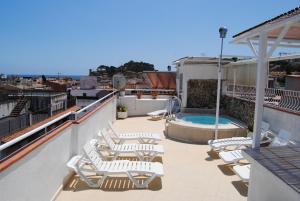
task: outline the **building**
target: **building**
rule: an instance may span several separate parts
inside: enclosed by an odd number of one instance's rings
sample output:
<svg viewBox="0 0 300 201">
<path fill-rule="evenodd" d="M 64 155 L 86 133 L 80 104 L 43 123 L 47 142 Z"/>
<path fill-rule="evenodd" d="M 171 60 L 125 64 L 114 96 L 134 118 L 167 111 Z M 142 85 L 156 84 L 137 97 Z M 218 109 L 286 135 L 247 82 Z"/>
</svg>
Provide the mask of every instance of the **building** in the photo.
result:
<svg viewBox="0 0 300 201">
<path fill-rule="evenodd" d="M 209 201 L 223 200 L 238 201 L 284 201 L 300 201 L 300 123 L 300 91 L 266 88 L 268 61 L 269 57 L 277 45 L 285 46 L 290 45 L 299 47 L 300 35 L 300 9 L 297 8 L 242 32 L 233 37 L 235 43 L 248 43 L 255 51 L 251 42 L 259 40 L 255 81 L 255 86 L 251 85 L 253 78 L 246 80 L 248 85 L 240 85 L 245 80 L 236 80 L 232 83 L 232 77 L 223 72 L 222 106 L 228 117 L 225 122 L 219 124 L 219 138 L 229 134 L 229 139 L 217 139 L 215 121 L 207 123 L 211 116 L 201 113 L 197 115 L 184 113 L 166 114 L 168 118 L 155 120 L 147 116 L 146 106 L 152 107 L 156 103 L 161 103 L 159 110 L 166 106 L 171 95 L 164 100 L 158 96 L 154 98 L 133 97 L 134 101 L 130 103 L 128 109 L 138 110 L 139 116 L 133 115 L 128 119 L 116 120 L 116 105 L 123 101 L 116 92 L 112 92 L 84 107 L 68 111 L 18 136 L 11 141 L 0 145 L 0 192 L 2 200 L 28 200 L 32 201 L 49 200 L 64 201 L 73 200 L 99 200 L 112 201 L 116 200 L 129 201 L 135 200 L 146 201 L 161 200 L 184 201 L 204 200 Z M 178 67 L 178 77 L 180 81 L 177 89 L 182 96 L 186 96 L 186 104 L 190 104 L 189 100 L 191 93 L 186 92 L 192 87 L 191 80 L 199 82 L 216 79 L 213 75 L 216 69 L 216 59 L 205 58 L 197 62 L 192 58 L 200 70 L 193 66 L 198 76 L 191 77 L 188 64 Z M 108 128 L 109 122 L 113 122 L 114 126 L 122 131 L 123 135 L 128 138 L 138 133 L 141 137 L 131 141 L 122 141 L 116 131 L 110 129 L 109 136 L 115 139 L 108 140 L 99 132 Z M 156 144 L 141 144 L 140 139 L 144 134 L 155 133 L 161 137 L 161 141 Z M 153 158 L 153 163 L 141 160 L 140 154 L 146 155 L 156 149 L 165 150 L 164 155 Z M 107 153 L 108 149 L 122 152 L 121 146 L 125 154 L 113 161 Z M 132 181 L 144 184 L 148 176 L 155 179 L 143 190 L 137 188 Z M 182 138 L 173 138 L 168 128 L 175 125 Z M 248 133 L 251 137 L 243 138 L 233 130 L 254 130 Z M 235 151 L 223 150 L 223 144 L 234 144 Z M 241 67 L 239 75 L 247 79 L 248 69 Z M 221 157 L 221 153 L 230 155 L 235 159 L 230 162 Z M 201 144 L 196 144 L 193 138 L 206 138 Z M 197 87 L 209 93 L 213 87 Z M 202 102 L 195 102 L 200 109 L 207 108 Z M 97 189 L 92 189 L 90 181 L 96 181 Z M 187 139 L 191 132 L 196 133 L 191 139 Z M 148 89 L 144 91 L 156 91 L 165 89 Z M 262 123 L 269 124 L 267 129 L 263 128 Z M 270 47 L 271 52 L 267 52 L 268 39 Z M 131 177 L 134 171 L 139 176 Z M 209 146 L 206 137 L 211 139 Z M 135 103 L 144 104 L 136 107 Z M 252 117 L 249 119 L 241 119 L 245 117 Z M 202 117 L 206 118 L 197 123 Z M 211 144 L 215 143 L 216 150 Z M 209 63 L 202 63 L 208 59 Z M 113 141 L 119 139 L 118 144 Z M 239 149 L 244 145 L 246 149 Z M 133 150 L 132 155 L 127 153 Z"/>
<path fill-rule="evenodd" d="M 76 105 L 79 107 L 84 107 L 103 97 L 111 92 L 111 90 L 95 89 L 72 89 L 71 88 L 70 93 L 71 96 L 76 98 Z"/>
<path fill-rule="evenodd" d="M 285 84 L 285 89 L 287 90 L 300 91 L 300 75 L 288 75 L 287 77 L 286 75 Z"/>
<path fill-rule="evenodd" d="M 182 101 L 182 107 L 190 108 L 197 107 L 205 107 L 210 108 L 215 107 L 215 103 L 210 100 L 216 97 L 217 76 L 218 64 L 218 58 L 214 57 L 183 57 L 173 62 L 176 66 L 176 73 L 177 93 Z M 223 65 L 230 63 L 233 59 L 238 57 L 234 56 L 225 56 L 223 60 Z M 207 92 L 203 93 L 203 88 L 208 88 L 212 89 Z M 239 59 L 244 59 L 249 57 L 239 57 Z M 224 76 L 224 69 L 222 73 Z M 210 92 L 210 95 L 206 94 Z M 224 79 L 224 77 L 221 78 Z"/>
</svg>

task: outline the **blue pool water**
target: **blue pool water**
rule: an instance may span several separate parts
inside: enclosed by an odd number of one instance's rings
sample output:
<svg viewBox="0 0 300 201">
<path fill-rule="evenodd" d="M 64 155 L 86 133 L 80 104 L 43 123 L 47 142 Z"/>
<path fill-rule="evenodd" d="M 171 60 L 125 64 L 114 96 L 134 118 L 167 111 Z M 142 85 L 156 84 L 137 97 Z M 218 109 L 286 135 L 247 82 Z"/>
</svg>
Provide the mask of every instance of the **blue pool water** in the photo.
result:
<svg viewBox="0 0 300 201">
<path fill-rule="evenodd" d="M 201 115 L 193 115 L 191 116 L 185 116 L 181 118 L 183 120 L 187 122 L 189 122 L 197 124 L 214 125 L 215 125 L 215 116 Z M 220 117 L 219 120 L 219 124 L 230 124 L 231 122 L 232 121 L 228 119 L 223 117 Z"/>
</svg>

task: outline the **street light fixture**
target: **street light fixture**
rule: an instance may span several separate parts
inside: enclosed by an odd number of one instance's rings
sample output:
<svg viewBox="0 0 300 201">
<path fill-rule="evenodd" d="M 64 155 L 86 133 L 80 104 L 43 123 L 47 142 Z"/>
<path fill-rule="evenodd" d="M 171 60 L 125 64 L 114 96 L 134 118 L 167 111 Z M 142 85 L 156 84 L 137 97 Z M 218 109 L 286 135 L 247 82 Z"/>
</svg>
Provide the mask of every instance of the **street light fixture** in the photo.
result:
<svg viewBox="0 0 300 201">
<path fill-rule="evenodd" d="M 216 112 L 215 129 L 215 139 L 218 139 L 218 133 L 219 115 L 220 99 L 221 81 L 221 71 L 222 63 L 223 45 L 223 40 L 226 36 L 227 32 L 227 28 L 225 27 L 220 27 L 219 30 L 219 32 L 221 40 L 221 52 L 219 57 L 218 68 L 218 76 L 217 91 Z"/>
</svg>

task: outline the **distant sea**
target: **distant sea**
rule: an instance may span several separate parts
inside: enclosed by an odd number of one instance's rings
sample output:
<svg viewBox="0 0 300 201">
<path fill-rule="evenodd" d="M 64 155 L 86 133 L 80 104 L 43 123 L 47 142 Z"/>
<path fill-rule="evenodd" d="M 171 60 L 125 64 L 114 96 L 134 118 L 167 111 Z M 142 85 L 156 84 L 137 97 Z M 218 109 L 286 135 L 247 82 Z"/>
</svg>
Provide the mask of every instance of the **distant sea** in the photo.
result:
<svg viewBox="0 0 300 201">
<path fill-rule="evenodd" d="M 43 75 L 32 74 L 7 74 L 7 77 L 15 76 L 22 77 L 28 77 L 37 78 Z M 59 77 L 61 78 L 64 77 L 68 77 L 73 79 L 74 80 L 80 80 L 80 77 L 85 75 L 61 75 L 60 73 Z M 56 78 L 59 76 L 57 75 L 44 75 L 47 78 Z"/>
</svg>

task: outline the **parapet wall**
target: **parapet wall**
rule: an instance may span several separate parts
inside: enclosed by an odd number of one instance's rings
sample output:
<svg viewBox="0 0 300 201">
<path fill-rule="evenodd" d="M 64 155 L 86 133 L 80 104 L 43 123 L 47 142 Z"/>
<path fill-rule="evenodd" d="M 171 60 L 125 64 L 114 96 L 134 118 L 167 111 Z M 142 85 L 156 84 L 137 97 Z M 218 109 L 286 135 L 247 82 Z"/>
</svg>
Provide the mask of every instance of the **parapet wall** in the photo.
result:
<svg viewBox="0 0 300 201">
<path fill-rule="evenodd" d="M 96 137 L 99 130 L 108 126 L 108 121 L 114 121 L 116 118 L 116 97 L 114 96 L 103 103 L 78 120 L 69 120 L 56 129 L 31 144 L 30 144 L 14 155 L 1 163 L 0 164 L 0 200 L 7 201 L 34 201 L 53 200 L 57 192 L 61 189 L 65 179 L 70 174 L 66 165 L 68 161 L 73 156 L 81 153 L 83 144 L 92 138 Z"/>
<path fill-rule="evenodd" d="M 280 129 L 284 129 L 288 131 L 292 134 L 292 139 L 298 141 L 296 142 L 300 142 L 300 115 L 295 114 L 283 111 L 281 111 L 277 109 L 265 106 L 263 116 L 263 120 L 269 123 L 271 128 L 274 132 L 278 133 Z"/>
</svg>

